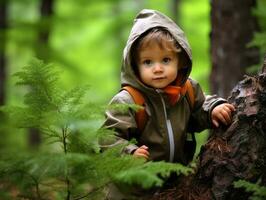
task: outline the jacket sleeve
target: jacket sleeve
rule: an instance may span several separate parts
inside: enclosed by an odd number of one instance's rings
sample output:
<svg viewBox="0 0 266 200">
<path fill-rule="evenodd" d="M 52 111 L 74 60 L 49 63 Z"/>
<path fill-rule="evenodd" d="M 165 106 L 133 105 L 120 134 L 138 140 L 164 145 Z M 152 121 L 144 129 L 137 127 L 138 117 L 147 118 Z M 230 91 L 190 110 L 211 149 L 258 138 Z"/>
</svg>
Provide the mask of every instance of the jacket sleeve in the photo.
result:
<svg viewBox="0 0 266 200">
<path fill-rule="evenodd" d="M 127 144 L 133 137 L 137 130 L 137 125 L 135 119 L 135 113 L 132 109 L 128 108 L 127 109 L 122 111 L 119 109 L 110 109 L 106 111 L 105 115 L 105 119 L 104 123 L 102 127 L 105 128 L 115 131 L 115 141 L 109 142 L 107 143 L 103 141 L 100 141 L 100 145 L 103 150 L 107 148 L 109 148 L 117 144 L 123 144 L 121 143 Z M 113 97 L 109 104 L 109 105 L 130 104 L 134 104 L 134 102 L 132 98 L 128 92 L 123 90 Z M 133 144 L 128 144 L 123 150 L 123 152 L 129 154 L 134 153 L 132 152 L 138 148 L 139 147 Z"/>
<path fill-rule="evenodd" d="M 194 80 L 190 79 L 191 82 L 194 90 L 195 101 L 194 106 L 192 109 L 188 129 L 189 132 L 199 132 L 212 127 L 211 112 L 217 105 L 228 102 L 224 99 L 220 98 L 216 95 L 205 95 L 202 90 L 199 84 Z"/>
</svg>

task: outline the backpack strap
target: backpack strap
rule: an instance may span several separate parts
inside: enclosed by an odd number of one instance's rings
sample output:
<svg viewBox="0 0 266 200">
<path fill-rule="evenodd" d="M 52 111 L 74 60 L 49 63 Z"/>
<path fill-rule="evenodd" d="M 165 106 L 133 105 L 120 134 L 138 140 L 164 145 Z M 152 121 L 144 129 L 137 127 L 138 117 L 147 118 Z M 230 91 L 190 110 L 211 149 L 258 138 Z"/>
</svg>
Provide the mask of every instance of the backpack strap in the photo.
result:
<svg viewBox="0 0 266 200">
<path fill-rule="evenodd" d="M 131 86 L 127 85 L 127 86 L 122 87 L 122 90 L 126 90 L 131 96 L 136 104 L 140 106 L 142 106 L 142 108 L 138 109 L 136 112 L 136 116 L 135 118 L 137 126 L 140 131 L 143 131 L 144 128 L 148 119 L 148 117 L 144 107 L 145 105 L 145 100 L 142 94 L 138 90 Z"/>
<path fill-rule="evenodd" d="M 185 84 L 187 88 L 186 96 L 189 104 L 190 105 L 190 109 L 193 110 L 195 101 L 194 89 L 193 88 L 190 80 L 188 78 Z"/>
<path fill-rule="evenodd" d="M 196 150 L 196 142 L 195 133 L 193 132 L 188 132 L 187 135 L 186 140 L 184 146 L 184 150 L 186 153 L 186 162 L 188 162 L 188 163 L 192 161 Z M 194 107 L 195 101 L 195 97 L 194 90 L 192 86 L 191 82 L 188 78 L 185 84 L 187 88 L 186 97 L 190 107 L 191 112 L 192 111 Z"/>
</svg>

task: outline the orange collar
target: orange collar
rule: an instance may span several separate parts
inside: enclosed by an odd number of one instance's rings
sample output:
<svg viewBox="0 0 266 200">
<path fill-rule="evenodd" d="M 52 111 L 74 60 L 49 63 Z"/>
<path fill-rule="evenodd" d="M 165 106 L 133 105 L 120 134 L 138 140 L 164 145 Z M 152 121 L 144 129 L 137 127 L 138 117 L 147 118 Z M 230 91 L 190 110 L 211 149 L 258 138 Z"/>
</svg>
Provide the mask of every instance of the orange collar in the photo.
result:
<svg viewBox="0 0 266 200">
<path fill-rule="evenodd" d="M 181 96 L 185 95 L 185 94 L 187 90 L 186 84 L 185 83 L 182 87 L 178 86 L 170 85 L 164 88 L 163 90 L 167 95 L 169 99 L 169 101 L 171 105 L 175 105 L 178 101 Z"/>
</svg>

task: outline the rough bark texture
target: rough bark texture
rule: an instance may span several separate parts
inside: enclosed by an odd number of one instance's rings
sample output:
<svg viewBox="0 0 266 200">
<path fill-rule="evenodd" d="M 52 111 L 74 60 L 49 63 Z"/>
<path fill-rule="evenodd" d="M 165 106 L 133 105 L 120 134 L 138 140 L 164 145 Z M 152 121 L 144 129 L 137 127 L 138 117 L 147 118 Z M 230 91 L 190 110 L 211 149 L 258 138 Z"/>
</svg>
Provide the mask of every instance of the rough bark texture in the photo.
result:
<svg viewBox="0 0 266 200">
<path fill-rule="evenodd" d="M 158 195 L 153 199 L 169 200 L 173 199 L 196 200 L 205 200 L 220 199 L 218 200 L 248 199 L 250 195 L 242 190 L 233 188 L 233 182 L 242 179 L 255 182 L 260 178 L 261 184 L 266 185 L 266 122 L 266 59 L 265 57 L 264 65 L 260 74 L 256 76 L 245 76 L 244 80 L 240 81 L 232 91 L 231 95 L 227 101 L 235 105 L 236 109 L 233 119 L 233 123 L 228 127 L 222 127 L 213 131 L 212 135 L 207 142 L 202 148 L 198 160 L 196 173 L 190 176 L 180 180 L 179 184 L 174 186 Z"/>
<path fill-rule="evenodd" d="M 246 71 L 247 67 L 259 63 L 259 51 L 255 48 L 247 48 L 247 45 L 252 39 L 254 32 L 258 30 L 258 26 L 255 18 L 252 13 L 252 9 L 256 6 L 256 0 L 222 0 L 224 1 L 216 0 L 212 0 L 211 3 L 211 48 L 212 70 L 210 78 L 211 92 L 217 94 L 222 97 L 228 97 L 231 90 L 236 84 L 237 82 L 241 80 Z"/>
</svg>

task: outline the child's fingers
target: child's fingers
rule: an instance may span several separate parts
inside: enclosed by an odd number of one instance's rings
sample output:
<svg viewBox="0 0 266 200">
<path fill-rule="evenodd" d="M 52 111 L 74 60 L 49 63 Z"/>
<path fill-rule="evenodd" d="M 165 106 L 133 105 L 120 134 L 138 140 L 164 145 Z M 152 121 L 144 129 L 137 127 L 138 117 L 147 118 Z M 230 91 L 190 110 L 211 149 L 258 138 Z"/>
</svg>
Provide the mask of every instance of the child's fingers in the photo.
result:
<svg viewBox="0 0 266 200">
<path fill-rule="evenodd" d="M 230 113 L 234 111 L 232 110 L 233 108 L 229 106 L 224 106 L 222 110 L 227 111 L 225 112 L 232 114 Z"/>
<path fill-rule="evenodd" d="M 226 125 L 229 125 L 231 123 L 232 119 L 232 112 L 235 111 L 235 108 L 232 104 L 226 103 L 219 105 L 216 107 L 214 109 L 212 113 L 212 123 L 213 123 L 215 127 L 219 127 L 219 124 L 222 123 Z"/>
<path fill-rule="evenodd" d="M 217 125 L 218 122 L 219 125 L 219 122 L 223 123 L 224 125 L 228 125 L 230 124 L 232 120 L 231 117 L 231 113 L 226 111 L 227 110 L 222 110 L 221 112 L 216 115 L 215 121 L 215 125 Z M 219 126 L 217 126 L 215 126 L 217 127 Z"/>
<path fill-rule="evenodd" d="M 231 111 L 235 111 L 236 110 L 234 106 L 231 104 L 226 104 L 226 107 L 230 109 Z"/>
<path fill-rule="evenodd" d="M 133 155 L 136 157 L 142 157 L 146 159 L 147 161 L 149 159 L 149 155 L 147 153 L 140 151 L 136 151 Z"/>
<path fill-rule="evenodd" d="M 216 119 L 218 122 L 219 123 L 220 122 L 226 125 L 227 123 L 225 118 L 221 112 L 216 115 Z"/>
<path fill-rule="evenodd" d="M 218 128 L 219 126 L 219 124 L 217 120 L 213 119 L 212 121 L 215 127 Z"/>
<path fill-rule="evenodd" d="M 140 153 L 134 156 L 138 157 L 142 157 L 146 159 L 147 161 L 149 158 L 150 157 L 145 154 L 142 154 Z"/>
<path fill-rule="evenodd" d="M 221 114 L 223 119 L 225 120 L 221 120 L 227 125 L 230 124 L 231 120 L 231 112 L 226 111 L 228 110 L 223 110 Z"/>
<path fill-rule="evenodd" d="M 226 117 L 228 123 L 231 123 L 232 119 L 232 114 L 233 116 L 232 112 L 236 111 L 235 107 L 231 104 L 226 104 L 224 108 L 224 112 L 223 112 Z"/>
<path fill-rule="evenodd" d="M 142 145 L 139 149 L 140 151 L 148 156 L 149 156 L 149 154 L 148 147 L 144 145 Z"/>
<path fill-rule="evenodd" d="M 139 157 L 145 157 L 143 158 L 148 159 L 150 154 L 149 155 L 148 148 L 148 147 L 144 145 L 142 145 L 142 146 L 135 150 L 135 152 L 133 154 L 134 156 Z"/>
<path fill-rule="evenodd" d="M 138 147 L 140 148 L 148 150 L 148 147 L 145 145 L 140 146 L 142 147 Z"/>
<path fill-rule="evenodd" d="M 140 148 L 137 150 L 137 154 L 138 153 L 144 154 L 148 156 L 149 154 L 149 152 L 147 150 Z"/>
</svg>

